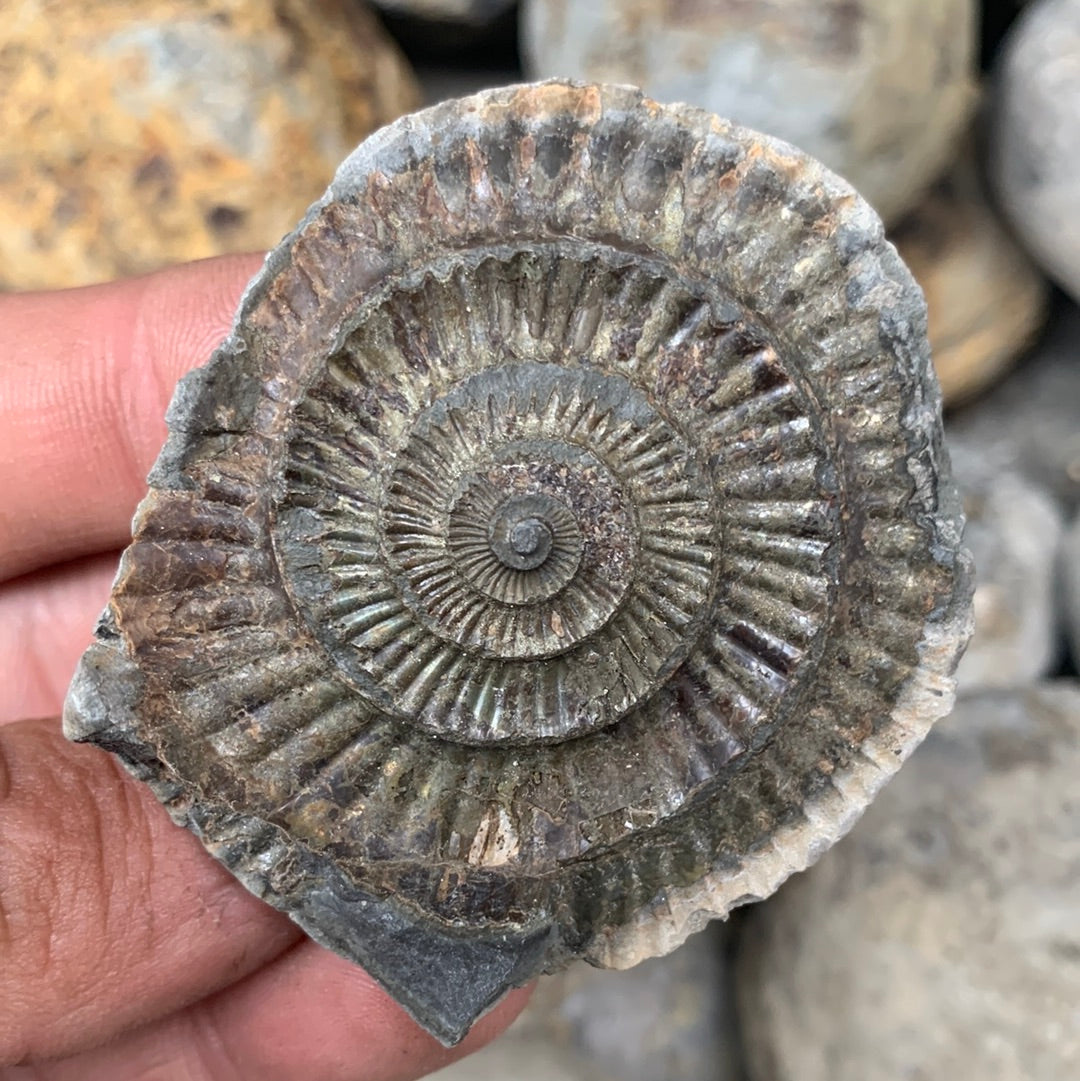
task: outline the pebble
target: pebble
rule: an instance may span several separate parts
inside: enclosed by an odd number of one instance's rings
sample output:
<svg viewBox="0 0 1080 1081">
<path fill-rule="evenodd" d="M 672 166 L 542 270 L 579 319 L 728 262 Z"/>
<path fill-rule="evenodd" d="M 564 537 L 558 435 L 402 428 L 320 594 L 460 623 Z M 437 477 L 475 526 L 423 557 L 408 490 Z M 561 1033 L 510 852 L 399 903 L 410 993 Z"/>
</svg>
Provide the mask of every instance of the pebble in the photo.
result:
<svg viewBox="0 0 1080 1081">
<path fill-rule="evenodd" d="M 687 102 L 797 145 L 849 180 L 890 224 L 912 208 L 952 159 L 974 103 L 978 11 L 974 0 L 748 0 L 718 4 L 699 0 L 525 0 L 522 7 L 522 53 L 526 71 L 533 79 L 557 76 L 639 85 L 660 102 Z"/>
<path fill-rule="evenodd" d="M 1080 309 L 1061 298 L 1047 331 L 1032 352 L 984 396 L 946 417 L 946 434 L 956 474 L 971 484 L 986 484 L 998 473 L 1015 470 L 1048 492 L 1070 517 L 1080 508 Z"/>
<path fill-rule="evenodd" d="M 1055 501 L 1045 492 L 1015 472 L 1002 472 L 967 485 L 963 474 L 958 475 L 967 520 L 965 539 L 976 564 L 976 586 L 974 598 L 975 632 L 956 673 L 960 695 L 991 688 L 1023 687 L 1051 670 L 1058 656 L 1058 632 L 1055 560 L 1064 529 L 1063 516 Z"/>
<path fill-rule="evenodd" d="M 1080 515 L 1078 515 L 1066 535 L 1062 545 L 1060 563 L 1064 584 L 1064 600 L 1065 614 L 1073 664 L 1076 670 L 1080 671 Z"/>
<path fill-rule="evenodd" d="M 1049 284 L 1001 223 L 984 194 L 972 153 L 964 155 L 953 169 L 937 182 L 920 205 L 889 236 L 926 294 L 933 361 L 947 406 L 969 398 L 993 383 L 1031 344 L 1044 324 L 1049 304 Z"/>
<path fill-rule="evenodd" d="M 18 16 L 5 19 L 0 68 L 0 289 L 55 288 L 105 280 L 199 257 L 272 247 L 323 191 L 338 162 L 370 131 L 419 104 L 419 91 L 405 62 L 370 10 L 348 0 L 310 4 L 303 0 L 140 0 L 140 4 L 84 4 L 79 0 L 57 0 L 20 6 Z"/>
<path fill-rule="evenodd" d="M 991 169 L 999 199 L 1023 243 L 1044 269 L 1076 300 L 1080 302 L 1080 140 L 1075 136 L 1080 128 L 1080 0 L 1043 0 L 1028 5 L 1003 44 L 996 78 L 991 127 Z"/>
<path fill-rule="evenodd" d="M 461 23 L 480 26 L 490 23 L 513 8 L 515 0 L 374 0 L 375 6 L 394 15 L 401 15 L 440 22 Z"/>
<path fill-rule="evenodd" d="M 1008 1081 L 1075 1081 L 1080 1074 L 1080 813 L 1080 683 L 1062 679 L 1010 694 L 995 693 L 962 701 L 879 796 L 849 837 L 757 909 L 743 930 L 738 973 L 740 1011 L 753 1081 L 939 1081 L 950 1078 Z"/>
</svg>

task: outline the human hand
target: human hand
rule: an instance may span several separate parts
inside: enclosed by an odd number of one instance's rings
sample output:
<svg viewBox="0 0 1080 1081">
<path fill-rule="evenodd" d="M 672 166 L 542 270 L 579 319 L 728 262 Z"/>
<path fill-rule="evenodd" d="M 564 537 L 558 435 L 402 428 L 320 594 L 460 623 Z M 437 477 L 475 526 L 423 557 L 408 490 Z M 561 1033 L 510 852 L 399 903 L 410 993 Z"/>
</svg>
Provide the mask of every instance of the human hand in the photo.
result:
<svg viewBox="0 0 1080 1081">
<path fill-rule="evenodd" d="M 289 920 L 248 893 L 104 751 L 64 741 L 57 717 L 73 669 L 102 607 L 147 473 L 165 436 L 163 413 L 178 377 L 206 359 L 225 334 L 244 285 L 260 264 L 256 256 L 211 260 L 127 282 L 60 293 L 0 296 L 0 1081 L 385 1081 L 417 1077 L 482 1045 L 507 1026 L 526 1001 L 527 992 L 516 992 L 477 1025 L 461 1046 L 449 1052 L 420 1030 L 363 971 L 307 940 Z"/>
</svg>

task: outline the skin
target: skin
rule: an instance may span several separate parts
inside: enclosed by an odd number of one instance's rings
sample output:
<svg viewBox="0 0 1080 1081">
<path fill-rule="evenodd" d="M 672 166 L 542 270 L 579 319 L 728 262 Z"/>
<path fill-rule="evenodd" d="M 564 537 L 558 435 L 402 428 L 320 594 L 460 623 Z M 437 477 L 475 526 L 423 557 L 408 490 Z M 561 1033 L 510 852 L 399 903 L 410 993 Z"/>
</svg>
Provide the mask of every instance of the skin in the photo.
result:
<svg viewBox="0 0 1080 1081">
<path fill-rule="evenodd" d="M 461 1046 L 448 1051 L 421 1030 L 362 970 L 308 941 L 287 919 L 246 892 L 106 752 L 64 741 L 58 716 L 69 679 L 104 603 L 146 476 L 165 436 L 164 411 L 178 377 L 207 358 L 227 330 L 244 285 L 260 264 L 257 256 L 208 260 L 135 280 L 65 292 L 0 296 L 0 704 L 0 1081 L 398 1081 L 423 1075 L 483 1045 L 505 1028 L 524 1005 L 528 991 L 514 993 L 478 1023 Z"/>
</svg>

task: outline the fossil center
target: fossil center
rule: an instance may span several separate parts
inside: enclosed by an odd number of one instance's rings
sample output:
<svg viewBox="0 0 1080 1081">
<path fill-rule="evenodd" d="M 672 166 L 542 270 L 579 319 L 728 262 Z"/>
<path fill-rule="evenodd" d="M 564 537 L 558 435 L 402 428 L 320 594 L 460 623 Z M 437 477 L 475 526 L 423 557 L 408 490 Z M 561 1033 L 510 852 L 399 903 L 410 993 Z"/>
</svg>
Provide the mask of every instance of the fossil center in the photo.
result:
<svg viewBox="0 0 1080 1081">
<path fill-rule="evenodd" d="M 501 507 L 493 518 L 489 530 L 491 550 L 506 567 L 524 571 L 534 570 L 544 564 L 550 554 L 554 540 L 554 529 L 545 516 L 555 501 L 545 497 L 533 495 L 513 498 Z"/>
</svg>

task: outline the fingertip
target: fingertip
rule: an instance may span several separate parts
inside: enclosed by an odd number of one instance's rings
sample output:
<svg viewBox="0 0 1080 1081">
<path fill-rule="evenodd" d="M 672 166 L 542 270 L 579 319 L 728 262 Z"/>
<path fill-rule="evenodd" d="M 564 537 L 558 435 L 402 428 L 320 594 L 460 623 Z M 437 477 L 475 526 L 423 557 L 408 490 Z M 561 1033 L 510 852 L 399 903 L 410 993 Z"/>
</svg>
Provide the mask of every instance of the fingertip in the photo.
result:
<svg viewBox="0 0 1080 1081">
<path fill-rule="evenodd" d="M 263 258 L 257 254 L 224 257 L 171 268 L 142 278 L 52 293 L 19 294 L 0 297 L 0 483 L 6 497 L 0 507 L 0 581 L 49 563 L 124 544 L 134 507 L 145 492 L 145 479 L 165 436 L 164 413 L 180 375 L 206 361 L 227 333 L 244 288 Z"/>
<path fill-rule="evenodd" d="M 66 691 L 79 657 L 92 640 L 92 629 L 107 600 L 116 571 L 118 552 L 108 552 L 49 567 L 0 585 L 0 670 L 8 674 L 0 689 L 0 725 L 27 718 L 56 716 L 60 713 Z"/>
</svg>

